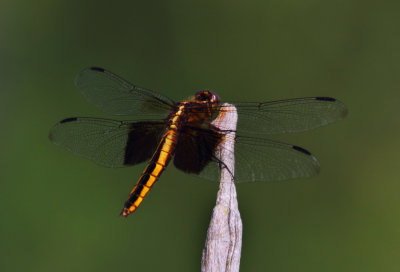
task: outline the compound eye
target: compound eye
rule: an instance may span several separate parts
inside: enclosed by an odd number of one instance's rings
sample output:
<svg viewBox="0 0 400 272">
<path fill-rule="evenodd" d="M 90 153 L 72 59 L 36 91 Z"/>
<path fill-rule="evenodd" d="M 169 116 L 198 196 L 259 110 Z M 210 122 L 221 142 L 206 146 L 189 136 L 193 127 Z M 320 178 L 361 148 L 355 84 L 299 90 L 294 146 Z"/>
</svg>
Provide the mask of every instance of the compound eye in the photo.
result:
<svg viewBox="0 0 400 272">
<path fill-rule="evenodd" d="M 196 100 L 200 100 L 201 99 L 202 91 L 198 91 L 197 93 L 196 91 L 195 98 Z"/>
<path fill-rule="evenodd" d="M 200 101 L 204 101 L 212 103 L 216 103 L 218 104 L 220 103 L 220 99 L 218 95 L 214 92 L 213 91 L 203 90 L 204 91 L 200 91 L 195 94 L 195 100 Z"/>
<path fill-rule="evenodd" d="M 218 103 L 218 104 L 220 103 L 220 99 L 218 95 L 216 93 L 212 92 L 211 95 L 211 101 L 214 103 Z"/>
<path fill-rule="evenodd" d="M 198 91 L 195 95 L 195 99 L 199 101 L 205 101 L 209 100 L 210 95 L 208 91 Z"/>
</svg>

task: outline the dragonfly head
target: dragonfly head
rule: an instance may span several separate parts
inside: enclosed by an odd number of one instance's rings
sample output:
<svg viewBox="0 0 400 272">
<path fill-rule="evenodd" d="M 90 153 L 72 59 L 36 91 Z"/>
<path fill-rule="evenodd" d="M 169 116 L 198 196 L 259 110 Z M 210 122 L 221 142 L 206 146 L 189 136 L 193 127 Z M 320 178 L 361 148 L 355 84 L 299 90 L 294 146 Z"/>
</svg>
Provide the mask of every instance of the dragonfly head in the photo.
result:
<svg viewBox="0 0 400 272">
<path fill-rule="evenodd" d="M 207 120 L 208 122 L 215 118 L 215 117 L 218 113 L 218 111 L 220 103 L 220 98 L 215 92 L 207 90 L 201 90 L 203 91 L 198 91 L 195 95 L 193 99 L 196 103 L 197 104 L 195 112 L 200 112 L 201 114 L 194 115 L 192 119 L 198 119 L 198 121 L 203 122 Z"/>
<path fill-rule="evenodd" d="M 220 103 L 220 99 L 218 95 L 215 92 L 207 90 L 201 90 L 203 91 L 198 91 L 195 95 L 194 100 L 211 104 L 211 106 L 218 106 Z"/>
</svg>

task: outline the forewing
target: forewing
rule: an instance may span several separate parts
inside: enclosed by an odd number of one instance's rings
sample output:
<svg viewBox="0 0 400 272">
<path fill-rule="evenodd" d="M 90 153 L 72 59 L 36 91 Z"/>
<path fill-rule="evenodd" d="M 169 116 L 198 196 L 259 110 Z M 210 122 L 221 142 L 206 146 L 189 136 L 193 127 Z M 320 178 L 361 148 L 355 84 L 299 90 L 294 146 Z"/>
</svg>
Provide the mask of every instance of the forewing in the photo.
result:
<svg viewBox="0 0 400 272">
<path fill-rule="evenodd" d="M 136 164 L 148 160 L 154 152 L 163 132 L 164 126 L 163 122 L 138 122 L 118 121 L 106 119 L 92 118 L 75 117 L 63 120 L 56 124 L 51 130 L 49 136 L 50 140 L 55 144 L 62 146 L 74 153 L 89 159 L 100 165 L 108 167 L 122 167 Z"/>
<path fill-rule="evenodd" d="M 240 135 L 256 134 L 274 134 L 300 132 L 320 127 L 344 118 L 347 113 L 347 109 L 343 103 L 333 98 L 325 97 L 309 97 L 259 103 L 233 103 L 237 109 L 238 115 L 238 123 L 237 130 Z M 220 110 L 224 110 L 223 105 Z"/>
<path fill-rule="evenodd" d="M 81 91 L 88 101 L 92 103 L 107 113 L 117 115 L 132 115 L 147 116 L 150 118 L 165 118 L 168 114 L 175 103 L 170 99 L 166 97 L 149 90 L 144 89 L 134 85 L 109 71 L 102 68 L 92 67 L 84 70 L 77 75 L 75 82 L 76 85 Z"/>
</svg>

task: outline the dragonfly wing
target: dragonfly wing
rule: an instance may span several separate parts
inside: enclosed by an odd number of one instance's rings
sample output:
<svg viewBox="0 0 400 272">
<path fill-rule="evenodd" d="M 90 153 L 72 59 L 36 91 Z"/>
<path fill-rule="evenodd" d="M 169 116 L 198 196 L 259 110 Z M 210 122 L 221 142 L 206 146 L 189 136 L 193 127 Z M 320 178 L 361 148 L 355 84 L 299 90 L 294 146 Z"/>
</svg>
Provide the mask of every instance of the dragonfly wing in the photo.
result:
<svg viewBox="0 0 400 272">
<path fill-rule="evenodd" d="M 74 153 L 89 159 L 100 165 L 108 167 L 121 167 L 133 165 L 149 160 L 156 148 L 164 130 L 164 122 L 149 122 L 145 121 L 141 122 L 116 121 L 107 119 L 75 117 L 63 120 L 56 124 L 50 131 L 49 137 L 52 142 L 65 148 Z"/>
<path fill-rule="evenodd" d="M 238 115 L 238 123 L 237 130 L 239 134 L 276 134 L 298 132 L 304 131 L 320 127 L 344 118 L 347 113 L 347 107 L 341 102 L 333 98 L 325 97 L 310 97 L 308 98 L 300 98 L 260 103 L 234 103 L 237 109 Z M 223 110 L 223 105 L 221 109 Z"/>
<path fill-rule="evenodd" d="M 237 183 L 245 182 L 266 181 L 279 181 L 291 179 L 310 177 L 316 175 L 319 171 L 319 164 L 317 160 L 309 151 L 297 146 L 259 138 L 238 136 L 233 140 L 235 141 L 234 150 L 224 150 L 228 152 L 234 152 L 235 163 L 234 178 Z M 231 136 L 224 136 L 223 132 L 216 129 L 189 128 L 184 131 L 185 136 L 180 136 L 179 140 L 185 139 L 181 150 L 176 149 L 174 163 L 177 168 L 185 172 L 198 175 L 203 178 L 214 181 L 220 181 L 220 168 L 224 167 L 222 163 L 215 154 L 216 147 L 223 139 Z M 181 142 L 178 141 L 178 148 Z"/>
<path fill-rule="evenodd" d="M 235 153 L 235 182 L 273 181 L 280 181 L 301 178 L 306 178 L 314 176 L 319 173 L 319 163 L 315 156 L 305 149 L 298 146 L 278 142 L 266 139 L 260 139 L 248 137 L 236 137 L 234 150 L 228 150 Z"/>
<path fill-rule="evenodd" d="M 119 115 L 133 115 L 148 116 L 152 118 L 160 117 L 165 118 L 171 110 L 175 102 L 168 98 L 152 91 L 141 88 L 132 84 L 111 72 L 102 68 L 92 67 L 84 70 L 78 74 L 75 80 L 75 84 L 81 91 L 88 101 L 92 103 L 105 112 L 110 114 Z"/>
</svg>

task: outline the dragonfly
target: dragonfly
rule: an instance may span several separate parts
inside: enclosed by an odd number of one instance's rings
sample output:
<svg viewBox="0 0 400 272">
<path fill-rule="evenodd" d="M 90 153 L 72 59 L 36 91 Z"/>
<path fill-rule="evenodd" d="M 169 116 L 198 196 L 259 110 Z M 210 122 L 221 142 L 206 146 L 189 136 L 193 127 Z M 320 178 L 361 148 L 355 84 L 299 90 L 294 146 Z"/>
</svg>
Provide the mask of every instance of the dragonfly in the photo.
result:
<svg viewBox="0 0 400 272">
<path fill-rule="evenodd" d="M 75 117 L 67 118 L 54 125 L 49 134 L 50 141 L 105 167 L 127 167 L 146 162 L 148 163 L 125 203 L 121 213 L 124 218 L 135 211 L 171 161 L 178 170 L 214 181 L 219 181 L 222 162 L 215 152 L 232 132 L 216 126 L 212 122 L 221 113 L 228 110 L 216 93 L 210 90 L 197 91 L 192 98 L 178 102 L 158 93 L 135 85 L 107 70 L 97 67 L 91 67 L 80 72 L 74 82 L 87 100 L 109 115 L 129 116 L 129 120 L 120 120 L 85 117 Z M 275 181 L 311 177 L 319 172 L 319 161 L 307 150 L 298 146 L 267 139 L 269 135 L 300 132 L 320 127 L 344 118 L 348 112 L 346 106 L 338 100 L 330 97 L 306 97 L 292 99 L 264 102 L 248 102 L 230 103 L 235 106 L 238 116 L 237 128 L 232 139 L 234 143 L 234 150 L 226 150 L 235 154 L 235 173 L 232 177 L 235 183 L 262 181 Z"/>
</svg>

